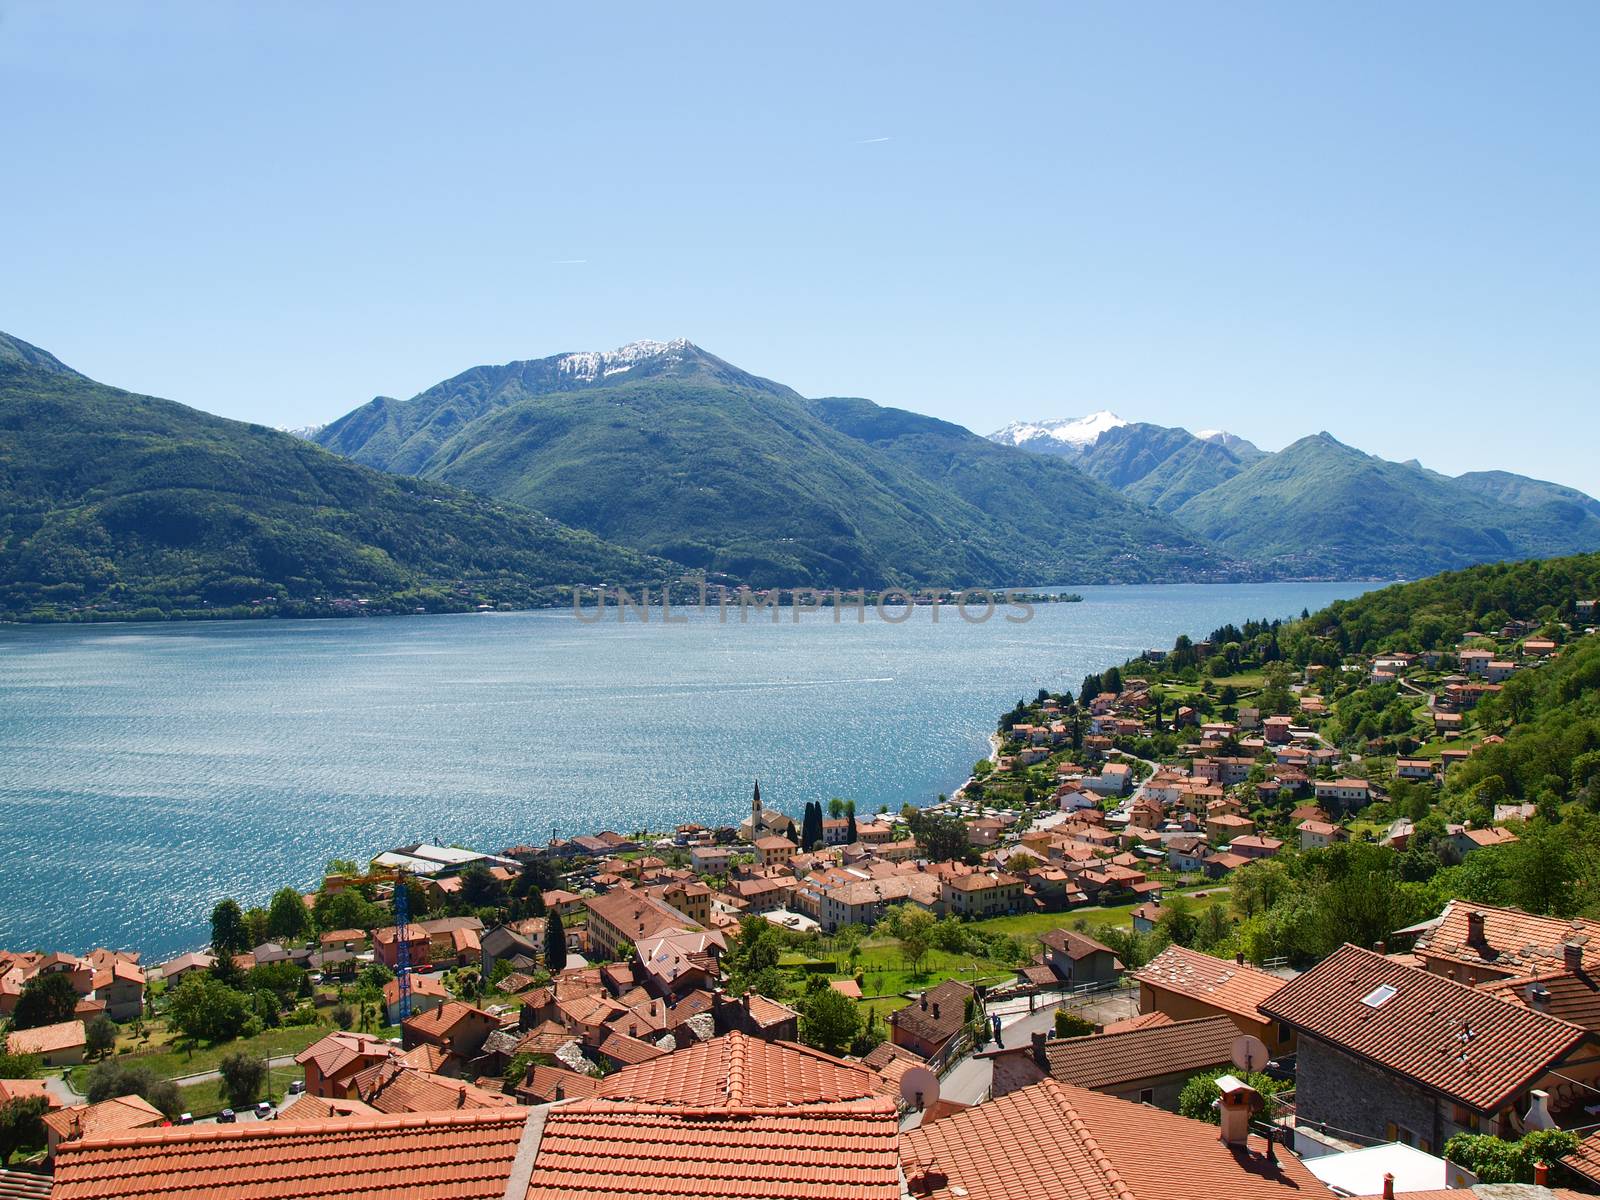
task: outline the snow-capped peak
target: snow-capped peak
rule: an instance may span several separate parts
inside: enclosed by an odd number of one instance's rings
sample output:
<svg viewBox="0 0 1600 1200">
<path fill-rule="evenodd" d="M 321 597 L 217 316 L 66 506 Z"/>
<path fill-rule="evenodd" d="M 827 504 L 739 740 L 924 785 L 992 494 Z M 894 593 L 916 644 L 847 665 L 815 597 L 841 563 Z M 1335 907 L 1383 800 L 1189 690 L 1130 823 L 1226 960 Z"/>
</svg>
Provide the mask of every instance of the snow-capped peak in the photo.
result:
<svg viewBox="0 0 1600 1200">
<path fill-rule="evenodd" d="M 661 359 L 671 362 L 683 362 L 683 352 L 692 346 L 687 339 L 680 338 L 665 342 L 646 340 L 637 341 L 610 351 L 573 353 L 561 356 L 555 364 L 559 372 L 587 382 L 625 372 L 646 361 Z"/>
<path fill-rule="evenodd" d="M 1040 439 L 1049 439 L 1078 449 L 1093 445 L 1103 433 L 1130 423 L 1108 410 L 1101 410 L 1082 417 L 1032 422 L 1016 422 L 990 436 L 992 440 L 1016 446 Z"/>
</svg>

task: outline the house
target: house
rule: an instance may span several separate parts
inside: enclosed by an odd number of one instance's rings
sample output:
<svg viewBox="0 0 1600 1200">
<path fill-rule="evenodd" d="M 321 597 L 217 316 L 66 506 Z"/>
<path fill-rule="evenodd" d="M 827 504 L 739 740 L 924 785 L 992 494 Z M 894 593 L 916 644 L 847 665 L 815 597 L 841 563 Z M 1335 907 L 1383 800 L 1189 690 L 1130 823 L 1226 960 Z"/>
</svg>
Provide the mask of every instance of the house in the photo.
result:
<svg viewBox="0 0 1600 1200">
<path fill-rule="evenodd" d="M 787 837 L 776 835 L 768 835 L 756 839 L 753 843 L 761 867 L 771 867 L 786 864 L 799 848 L 796 844 Z"/>
<path fill-rule="evenodd" d="M 892 1012 L 889 1017 L 891 1042 L 928 1059 L 940 1054 L 965 1027 L 968 1020 L 967 1004 L 976 1002 L 976 992 L 971 986 L 956 980 L 948 980 L 923 993 L 919 998 Z"/>
<path fill-rule="evenodd" d="M 1578 918 L 1569 919 L 1534 915 L 1515 909 L 1451 900 L 1438 917 L 1420 926 L 1412 952 L 1424 969 L 1473 985 L 1510 977 L 1532 977 L 1563 971 L 1600 972 L 1600 922 Z"/>
<path fill-rule="evenodd" d="M 86 1043 L 84 1022 L 79 1019 L 13 1032 L 7 1036 L 5 1045 L 8 1053 L 16 1055 L 37 1055 L 42 1066 L 49 1067 L 76 1065 L 83 1063 Z"/>
<path fill-rule="evenodd" d="M 976 871 L 970 874 L 944 879 L 941 884 L 940 896 L 947 912 L 958 916 L 978 918 L 1017 912 L 1022 901 L 1023 885 L 1021 878 L 999 871 L 986 872 Z"/>
<path fill-rule="evenodd" d="M 365 931 L 358 929 L 342 929 L 324 932 L 318 937 L 321 950 L 325 952 L 340 951 L 353 954 L 358 953 L 367 947 L 368 937 Z"/>
<path fill-rule="evenodd" d="M 698 873 L 706 875 L 726 875 L 737 852 L 726 846 L 693 846 L 689 851 L 691 868 Z"/>
<path fill-rule="evenodd" d="M 711 916 L 711 888 L 696 880 L 677 880 L 661 886 L 655 893 L 670 906 L 686 915 L 695 923 L 701 925 L 709 924 Z"/>
<path fill-rule="evenodd" d="M 1396 759 L 1396 776 L 1401 779 L 1430 781 L 1434 779 L 1438 764 L 1429 759 L 1400 757 Z"/>
<path fill-rule="evenodd" d="M 481 971 L 486 979 L 492 977 L 497 963 L 501 960 L 525 959 L 536 964 L 544 958 L 545 918 L 535 917 L 496 926 L 480 936 Z"/>
<path fill-rule="evenodd" d="M 1292 1052 L 1294 1044 L 1293 1031 L 1281 1026 L 1262 1011 L 1261 1004 L 1283 986 L 1283 979 L 1244 963 L 1241 955 L 1230 961 L 1173 944 L 1131 976 L 1140 983 L 1140 1013 L 1161 1012 L 1178 1022 L 1219 1015 L 1228 1016 L 1241 1032 L 1258 1037 L 1273 1055 Z"/>
<path fill-rule="evenodd" d="M 619 887 L 588 900 L 591 952 L 596 958 L 611 959 L 621 958 L 623 946 L 636 946 L 639 942 L 668 931 L 693 928 L 696 923 L 663 900 L 646 892 L 628 887 Z"/>
<path fill-rule="evenodd" d="M 1330 806 L 1330 812 L 1336 809 L 1346 811 L 1364 806 L 1372 800 L 1370 788 L 1366 779 L 1340 778 L 1333 780 L 1317 780 L 1314 785 L 1314 796 L 1318 802 Z"/>
<path fill-rule="evenodd" d="M 1459 863 L 1468 855 L 1480 849 L 1511 844 L 1520 840 L 1510 830 L 1493 826 L 1476 829 L 1469 829 L 1459 825 L 1450 825 L 1447 830 L 1447 835 L 1441 848 L 1442 856 L 1448 861 Z"/>
<path fill-rule="evenodd" d="M 1502 683 L 1513 675 L 1518 669 L 1518 664 L 1512 661 L 1498 660 L 1492 660 L 1485 665 L 1484 676 L 1487 683 L 1494 684 Z"/>
<path fill-rule="evenodd" d="M 1050 967 L 1057 979 L 1075 986 L 1113 983 L 1120 975 L 1124 965 L 1112 949 L 1084 934 L 1068 929 L 1055 929 L 1040 936 L 1045 966 Z"/>
<path fill-rule="evenodd" d="M 92 1104 L 74 1105 L 46 1113 L 42 1119 L 46 1132 L 46 1148 L 49 1155 L 56 1155 L 63 1145 L 86 1139 L 105 1139 L 142 1129 L 150 1129 L 169 1123 L 166 1115 L 138 1095 L 127 1095 Z"/>
<path fill-rule="evenodd" d="M 449 1001 L 452 996 L 435 975 L 413 972 L 408 975 L 410 998 L 410 1015 L 417 1016 L 432 1010 Z M 393 1026 L 401 1024 L 399 979 L 391 979 L 385 983 L 382 990 L 387 1024 Z"/>
<path fill-rule="evenodd" d="M 1171 870 L 1182 873 L 1201 871 L 1208 853 L 1208 848 L 1203 838 L 1193 835 L 1180 835 L 1166 839 L 1166 845 L 1168 864 Z"/>
<path fill-rule="evenodd" d="M 500 1019 L 493 1014 L 459 1001 L 449 1001 L 423 1013 L 415 1014 L 401 1025 L 402 1047 L 408 1051 L 422 1044 L 435 1046 L 462 1060 L 475 1058 L 488 1036 L 500 1028 Z"/>
<path fill-rule="evenodd" d="M 1257 828 L 1253 820 L 1231 813 L 1223 812 L 1213 815 L 1208 815 L 1206 821 L 1206 831 L 1208 840 L 1214 844 L 1221 845 L 1231 842 L 1237 838 L 1253 834 Z"/>
<path fill-rule="evenodd" d="M 408 924 L 403 931 L 393 926 L 373 930 L 371 936 L 375 958 L 393 971 L 398 966 L 399 950 L 402 940 L 407 947 L 412 967 L 457 966 L 476 961 L 481 953 L 479 934 L 483 927 L 481 921 L 475 916 L 441 918 Z"/>
<path fill-rule="evenodd" d="M 307 1095 L 325 1098 L 347 1098 L 353 1095 L 353 1078 L 363 1070 L 392 1056 L 396 1050 L 385 1039 L 350 1031 L 335 1031 L 322 1038 L 296 1056 L 295 1061 L 303 1070 Z"/>
<path fill-rule="evenodd" d="M 1101 795 L 1123 795 L 1128 791 L 1132 777 L 1130 768 L 1126 763 L 1111 762 L 1103 765 L 1098 775 L 1087 777 L 1083 782 L 1083 786 Z"/>
<path fill-rule="evenodd" d="M 1323 820 L 1307 819 L 1295 826 L 1300 839 L 1300 849 L 1305 850 L 1331 846 L 1334 842 L 1345 840 L 1347 832 L 1340 826 Z"/>
<path fill-rule="evenodd" d="M 1225 1077 L 1221 1127 L 1049 1078 L 981 1104 L 922 1122 L 901 1135 L 901 1165 L 907 1200 L 1203 1200 L 1329 1200 L 1333 1194 L 1293 1155 L 1251 1133 L 1251 1122 L 1265 1105 L 1262 1096 L 1236 1079 Z"/>
<path fill-rule="evenodd" d="M 1292 721 L 1289 716 L 1268 716 L 1261 722 L 1264 737 L 1267 743 L 1274 745 L 1283 745 L 1289 743 L 1292 738 Z"/>
<path fill-rule="evenodd" d="M 160 965 L 156 970 L 168 988 L 173 987 L 187 975 L 196 971 L 209 971 L 215 964 L 216 960 L 214 956 L 201 952 L 189 952 L 178 956 Z"/>
<path fill-rule="evenodd" d="M 1270 857 L 1283 848 L 1284 842 L 1280 839 L 1263 835 L 1252 834 L 1234 839 L 1231 844 L 1231 853 L 1247 859 L 1258 859 Z"/>
<path fill-rule="evenodd" d="M 1494 652 L 1486 649 L 1476 648 L 1468 648 L 1459 651 L 1457 657 L 1462 670 L 1469 676 L 1484 676 L 1490 662 L 1494 660 Z"/>
<path fill-rule="evenodd" d="M 1595 1077 L 1596 1044 L 1587 1030 L 1456 981 L 1349 944 L 1263 1001 L 1261 1010 L 1297 1032 L 1296 1121 L 1340 1130 L 1339 1136 L 1401 1142 L 1434 1153 L 1455 1133 L 1483 1133 L 1516 1137 L 1534 1090 L 1554 1090 L 1564 1077 Z M 1581 1093 L 1572 1104 L 1579 1119 L 1588 1096 Z"/>
<path fill-rule="evenodd" d="M 1047 1039 L 1043 1033 L 1033 1034 L 1030 1042 L 978 1054 L 993 1062 L 992 1096 L 999 1097 L 1046 1078 L 1176 1112 L 1180 1091 L 1191 1077 L 1208 1069 L 1230 1064 L 1240 1031 L 1228 1017 L 1218 1016 L 1180 1022 L 1164 1021 L 1121 1031 L 1067 1039 Z"/>
</svg>

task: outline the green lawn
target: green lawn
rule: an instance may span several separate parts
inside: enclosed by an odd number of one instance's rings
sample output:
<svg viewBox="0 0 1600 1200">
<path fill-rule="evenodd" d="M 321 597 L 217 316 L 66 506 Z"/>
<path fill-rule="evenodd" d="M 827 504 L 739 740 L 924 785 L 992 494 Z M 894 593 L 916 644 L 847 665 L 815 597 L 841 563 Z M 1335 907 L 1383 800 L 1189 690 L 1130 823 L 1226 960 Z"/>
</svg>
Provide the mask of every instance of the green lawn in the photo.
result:
<svg viewBox="0 0 1600 1200">
<path fill-rule="evenodd" d="M 182 1110 L 190 1113 L 197 1118 L 213 1116 L 229 1103 L 223 1091 L 223 1082 L 219 1079 L 189 1085 L 181 1088 Z M 299 1067 L 292 1070 L 279 1068 L 273 1070 L 270 1082 L 270 1091 L 264 1088 L 264 1095 L 280 1107 L 285 1099 L 289 1082 L 302 1076 Z"/>
<path fill-rule="evenodd" d="M 118 1061 L 148 1066 L 162 1077 L 172 1078 L 214 1070 L 226 1054 L 241 1050 L 268 1058 L 296 1054 L 333 1030 L 333 1025 L 319 1024 L 311 1026 L 281 1027 L 265 1031 L 254 1038 L 243 1038 L 213 1046 L 202 1046 L 189 1050 L 181 1050 L 168 1045 L 145 1051 L 118 1055 Z M 81 1091 L 90 1066 L 72 1067 L 71 1082 Z"/>
</svg>

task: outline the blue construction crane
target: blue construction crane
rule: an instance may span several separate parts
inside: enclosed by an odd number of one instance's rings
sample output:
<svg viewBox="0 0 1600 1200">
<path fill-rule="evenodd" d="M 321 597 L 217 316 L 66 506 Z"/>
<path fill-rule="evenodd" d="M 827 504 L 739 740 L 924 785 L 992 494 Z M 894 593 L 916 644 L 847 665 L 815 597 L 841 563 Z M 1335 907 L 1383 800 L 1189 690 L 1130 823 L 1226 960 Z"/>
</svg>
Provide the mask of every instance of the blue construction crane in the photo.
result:
<svg viewBox="0 0 1600 1200">
<path fill-rule="evenodd" d="M 411 1014 L 411 996 L 410 979 L 411 965 L 409 941 L 409 899 L 406 873 L 402 870 L 397 870 L 394 881 L 393 910 L 397 928 L 396 970 L 398 994 L 398 1010 L 400 1021 L 404 1022 Z"/>
</svg>

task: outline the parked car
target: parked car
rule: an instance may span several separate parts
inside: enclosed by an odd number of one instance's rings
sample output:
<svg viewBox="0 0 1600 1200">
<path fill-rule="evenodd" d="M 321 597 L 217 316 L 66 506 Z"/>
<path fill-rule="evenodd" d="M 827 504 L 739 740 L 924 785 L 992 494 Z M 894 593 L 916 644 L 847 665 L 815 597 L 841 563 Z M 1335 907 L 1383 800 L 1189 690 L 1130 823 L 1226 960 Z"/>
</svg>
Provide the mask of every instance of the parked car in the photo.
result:
<svg viewBox="0 0 1600 1200">
<path fill-rule="evenodd" d="M 304 1093 L 305 1089 L 305 1085 L 303 1080 L 297 1080 L 289 1082 L 287 1094 L 291 1096 L 296 1096 Z"/>
<path fill-rule="evenodd" d="M 262 1100 L 256 1104 L 254 1111 L 258 1120 L 264 1120 L 270 1117 L 273 1112 L 273 1106 L 271 1102 L 266 1100 Z"/>
<path fill-rule="evenodd" d="M 237 1118 L 233 1109 L 229 1108 L 223 1108 L 216 1118 L 218 1124 L 236 1123 Z"/>
<path fill-rule="evenodd" d="M 195 1121 L 191 1112 L 183 1112 L 178 1119 L 178 1124 L 183 1126 L 192 1125 Z"/>
</svg>

